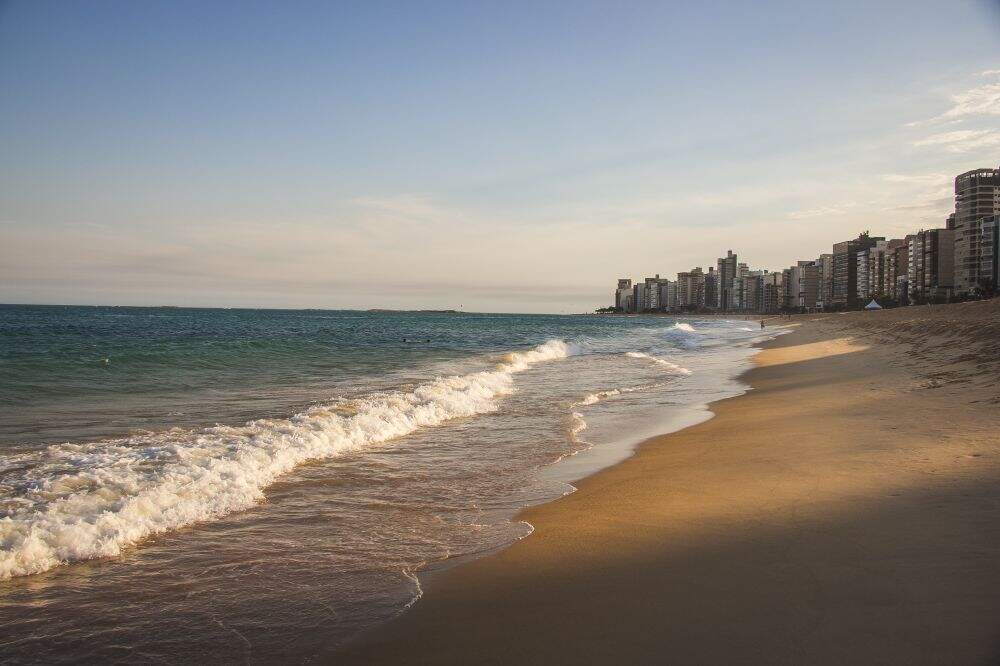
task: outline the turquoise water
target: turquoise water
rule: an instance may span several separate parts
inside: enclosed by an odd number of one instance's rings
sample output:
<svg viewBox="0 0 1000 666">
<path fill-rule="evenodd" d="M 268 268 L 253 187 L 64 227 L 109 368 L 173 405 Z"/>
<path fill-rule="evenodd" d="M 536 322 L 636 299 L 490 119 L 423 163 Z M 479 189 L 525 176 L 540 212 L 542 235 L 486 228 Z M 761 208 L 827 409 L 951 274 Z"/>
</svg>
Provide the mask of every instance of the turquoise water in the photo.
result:
<svg viewBox="0 0 1000 666">
<path fill-rule="evenodd" d="M 126 433 L 135 428 L 236 422 L 307 404 L 323 394 L 403 381 L 436 363 L 539 344 L 552 337 L 612 336 L 623 322 L 608 319 L 513 315 L 374 313 L 350 311 L 303 311 L 57 306 L 0 306 L 0 447 L 58 442 L 68 437 L 99 437 Z"/>
<path fill-rule="evenodd" d="M 0 627 L 0 657 L 29 662 L 92 661 L 302 661 L 327 657 L 345 640 L 419 602 L 421 572 L 506 545 L 530 533 L 531 526 L 513 519 L 519 508 L 572 492 L 570 481 L 623 457 L 639 439 L 706 417 L 704 404 L 743 390 L 736 380 L 761 334 L 753 322 L 672 318 L 204 309 L 0 306 Z"/>
</svg>

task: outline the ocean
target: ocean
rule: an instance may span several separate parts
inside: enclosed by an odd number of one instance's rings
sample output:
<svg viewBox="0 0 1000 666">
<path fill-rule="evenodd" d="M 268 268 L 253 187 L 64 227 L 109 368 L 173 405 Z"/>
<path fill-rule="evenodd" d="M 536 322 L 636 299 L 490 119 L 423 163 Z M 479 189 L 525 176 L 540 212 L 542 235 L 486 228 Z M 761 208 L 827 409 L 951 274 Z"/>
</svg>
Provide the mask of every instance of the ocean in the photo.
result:
<svg viewBox="0 0 1000 666">
<path fill-rule="evenodd" d="M 624 458 L 644 438 L 709 418 L 706 403 L 744 391 L 736 378 L 748 365 L 754 343 L 770 335 L 754 321 L 668 317 L 42 306 L 0 306 L 0 659 L 5 662 L 71 662 L 310 661 L 329 655 L 344 641 L 420 602 L 422 574 L 511 544 L 531 533 L 531 526 L 514 518 L 521 508 L 572 492 L 573 481 Z"/>
</svg>

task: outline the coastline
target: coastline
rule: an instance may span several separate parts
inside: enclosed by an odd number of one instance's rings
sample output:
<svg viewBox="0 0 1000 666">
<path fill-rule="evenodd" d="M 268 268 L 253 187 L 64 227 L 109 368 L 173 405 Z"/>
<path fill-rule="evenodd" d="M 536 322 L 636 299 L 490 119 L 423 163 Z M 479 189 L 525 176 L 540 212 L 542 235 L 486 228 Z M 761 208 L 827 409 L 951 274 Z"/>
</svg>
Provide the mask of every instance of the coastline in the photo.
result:
<svg viewBox="0 0 1000 666">
<path fill-rule="evenodd" d="M 495 554 L 451 567 L 427 577 L 424 597 L 406 613 L 334 653 L 344 663 L 521 663 L 630 661 L 828 663 L 860 662 L 983 663 L 1000 654 L 1000 625 L 992 617 L 1000 599 L 1000 574 L 994 564 L 1000 551 L 1000 446 L 996 436 L 996 362 L 975 355 L 942 355 L 928 368 L 928 335 L 953 336 L 955 320 L 984 319 L 992 327 L 979 345 L 988 347 L 998 319 L 998 302 L 927 309 L 795 317 L 796 331 L 762 344 L 753 368 L 741 377 L 753 390 L 712 404 L 711 420 L 643 442 L 628 459 L 576 482 L 577 492 L 525 510 L 517 517 L 534 525 L 534 534 Z"/>
</svg>

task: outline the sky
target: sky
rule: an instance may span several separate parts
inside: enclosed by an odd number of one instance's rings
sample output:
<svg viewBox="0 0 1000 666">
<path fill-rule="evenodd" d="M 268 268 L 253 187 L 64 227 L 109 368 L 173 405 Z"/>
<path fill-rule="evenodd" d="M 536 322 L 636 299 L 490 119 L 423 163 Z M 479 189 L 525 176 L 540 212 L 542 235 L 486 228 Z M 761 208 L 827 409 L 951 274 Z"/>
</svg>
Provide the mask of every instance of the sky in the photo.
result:
<svg viewBox="0 0 1000 666">
<path fill-rule="evenodd" d="M 889 237 L 940 226 L 953 207 L 953 177 L 963 171 L 1000 165 L 1000 0 L 920 2 L 534 2 L 65 2 L 0 0 L 0 302 L 310 308 L 443 308 L 503 312 L 582 312 L 610 304 L 617 277 L 665 276 L 711 264 L 730 248 L 752 267 L 779 270 L 866 230 Z"/>
</svg>

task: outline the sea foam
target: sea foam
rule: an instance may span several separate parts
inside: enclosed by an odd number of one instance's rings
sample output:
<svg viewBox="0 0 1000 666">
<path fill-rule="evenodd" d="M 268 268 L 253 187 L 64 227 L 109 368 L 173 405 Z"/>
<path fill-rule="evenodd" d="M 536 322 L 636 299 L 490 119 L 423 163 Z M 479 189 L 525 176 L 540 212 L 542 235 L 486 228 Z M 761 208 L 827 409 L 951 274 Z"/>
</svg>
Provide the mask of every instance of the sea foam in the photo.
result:
<svg viewBox="0 0 1000 666">
<path fill-rule="evenodd" d="M 641 352 L 626 352 L 625 356 L 632 358 L 647 360 L 662 366 L 677 374 L 686 375 L 692 374 L 689 369 L 662 358 L 654 356 Z"/>
<path fill-rule="evenodd" d="M 283 474 L 306 461 L 333 457 L 457 418 L 496 411 L 499 398 L 514 391 L 513 375 L 535 364 L 565 357 L 573 352 L 564 341 L 552 340 L 531 350 L 508 353 L 494 369 L 462 376 L 441 377 L 408 392 L 382 393 L 354 401 L 313 407 L 288 419 L 261 419 L 238 427 L 218 426 L 201 430 L 180 429 L 96 443 L 54 445 L 41 452 L 8 457 L 0 467 L 4 474 L 0 487 L 0 579 L 39 573 L 68 562 L 119 555 L 123 549 L 149 536 L 249 508 L 264 499 L 264 490 Z"/>
</svg>

